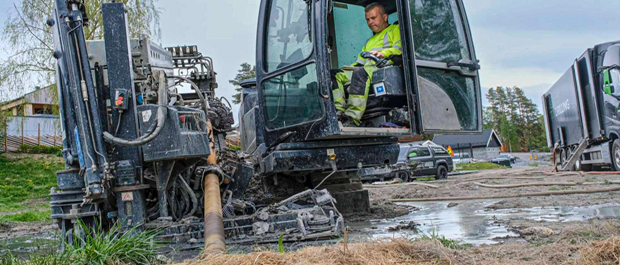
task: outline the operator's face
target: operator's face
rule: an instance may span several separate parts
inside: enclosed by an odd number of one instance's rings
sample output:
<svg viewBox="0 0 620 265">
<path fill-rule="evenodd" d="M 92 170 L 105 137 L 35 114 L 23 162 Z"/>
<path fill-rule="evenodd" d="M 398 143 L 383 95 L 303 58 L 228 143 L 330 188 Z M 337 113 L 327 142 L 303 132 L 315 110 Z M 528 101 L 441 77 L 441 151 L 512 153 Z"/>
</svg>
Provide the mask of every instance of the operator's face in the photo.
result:
<svg viewBox="0 0 620 265">
<path fill-rule="evenodd" d="M 388 15 L 386 14 L 381 14 L 380 9 L 381 8 L 374 8 L 366 12 L 365 16 L 367 23 L 368 27 L 374 32 L 372 33 L 378 33 L 388 27 Z"/>
</svg>

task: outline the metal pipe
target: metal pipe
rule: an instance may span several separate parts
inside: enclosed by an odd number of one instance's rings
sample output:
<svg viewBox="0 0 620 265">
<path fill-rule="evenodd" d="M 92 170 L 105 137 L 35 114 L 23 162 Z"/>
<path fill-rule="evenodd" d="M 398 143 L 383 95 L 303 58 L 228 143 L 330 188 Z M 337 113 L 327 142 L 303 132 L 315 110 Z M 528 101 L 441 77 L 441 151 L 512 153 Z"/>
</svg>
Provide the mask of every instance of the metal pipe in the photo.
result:
<svg viewBox="0 0 620 265">
<path fill-rule="evenodd" d="M 226 253 L 222 208 L 221 204 L 220 185 L 219 177 L 213 173 L 208 173 L 205 178 L 204 185 L 204 240 L 205 244 L 204 251 L 205 254 L 219 254 Z M 211 122 L 207 120 L 207 127 L 211 141 L 209 144 L 211 151 L 207 159 L 208 164 L 217 165 L 216 153 L 213 141 L 213 132 Z"/>
</svg>

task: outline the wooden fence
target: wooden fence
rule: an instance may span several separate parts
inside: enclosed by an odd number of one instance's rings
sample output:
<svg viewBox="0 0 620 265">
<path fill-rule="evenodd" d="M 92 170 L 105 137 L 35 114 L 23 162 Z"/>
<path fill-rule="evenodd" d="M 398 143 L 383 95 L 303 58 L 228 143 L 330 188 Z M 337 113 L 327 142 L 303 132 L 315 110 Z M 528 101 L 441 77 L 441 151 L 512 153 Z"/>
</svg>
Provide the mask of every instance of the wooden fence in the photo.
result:
<svg viewBox="0 0 620 265">
<path fill-rule="evenodd" d="M 56 117 L 43 117 L 33 116 L 31 117 L 10 117 L 7 119 L 7 123 L 0 127 L 4 129 L 0 133 L 0 152 L 18 152 L 20 145 L 53 146 L 62 146 L 62 135 L 59 124 L 59 119 Z"/>
</svg>

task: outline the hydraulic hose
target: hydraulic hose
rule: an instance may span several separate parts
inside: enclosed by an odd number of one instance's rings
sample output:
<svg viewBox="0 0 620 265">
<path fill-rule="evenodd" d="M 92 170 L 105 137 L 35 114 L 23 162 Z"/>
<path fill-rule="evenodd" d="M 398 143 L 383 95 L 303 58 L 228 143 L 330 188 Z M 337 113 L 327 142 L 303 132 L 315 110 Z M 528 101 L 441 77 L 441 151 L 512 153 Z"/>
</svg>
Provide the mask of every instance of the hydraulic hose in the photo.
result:
<svg viewBox="0 0 620 265">
<path fill-rule="evenodd" d="M 149 134 L 145 135 L 133 140 L 128 140 L 116 137 L 108 132 L 104 132 L 103 135 L 105 140 L 113 144 L 121 146 L 140 146 L 145 144 L 153 140 L 160 134 L 164 127 L 167 115 L 167 106 L 166 108 L 167 98 L 166 77 L 163 71 L 155 71 L 158 75 L 159 82 L 158 95 L 158 101 L 159 109 L 158 107 L 156 126 L 153 132 Z"/>
</svg>

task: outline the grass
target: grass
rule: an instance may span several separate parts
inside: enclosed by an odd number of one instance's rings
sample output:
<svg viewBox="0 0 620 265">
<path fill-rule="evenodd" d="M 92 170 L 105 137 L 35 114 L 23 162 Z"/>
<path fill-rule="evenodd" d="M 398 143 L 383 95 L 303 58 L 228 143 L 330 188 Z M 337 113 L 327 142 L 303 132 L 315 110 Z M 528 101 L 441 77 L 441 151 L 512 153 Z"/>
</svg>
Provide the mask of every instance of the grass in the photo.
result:
<svg viewBox="0 0 620 265">
<path fill-rule="evenodd" d="M 0 257 L 0 263 L 10 265 L 61 265 L 76 264 L 97 265 L 120 264 L 152 264 L 157 263 L 156 260 L 160 244 L 156 239 L 158 231 L 154 230 L 139 231 L 134 227 L 122 233 L 120 225 L 115 225 L 105 234 L 100 226 L 90 227 L 80 222 L 77 226 L 82 233 L 73 233 L 72 244 L 65 244 L 65 251 L 50 254 L 43 256 L 31 256 L 25 259 L 14 256 L 12 253 L 6 253 Z"/>
<path fill-rule="evenodd" d="M 444 236 L 445 235 L 440 235 L 434 230 L 432 230 L 429 234 L 423 233 L 420 234 L 422 235 L 414 240 L 436 240 L 440 242 L 444 247 L 452 249 L 466 249 L 472 247 L 472 245 L 470 244 L 464 244 L 461 240 L 449 239 Z"/>
<path fill-rule="evenodd" d="M 415 180 L 418 181 L 431 181 L 435 180 L 435 177 L 431 176 L 427 177 L 415 177 Z"/>
<path fill-rule="evenodd" d="M 528 164 L 530 167 L 538 167 L 539 165 L 539 164 L 535 162 L 532 162 Z"/>
<path fill-rule="evenodd" d="M 46 146 L 26 145 L 20 145 L 19 150 L 20 153 L 37 154 L 53 154 L 62 156 L 62 147 L 56 146 Z"/>
<path fill-rule="evenodd" d="M 475 163 L 460 163 L 455 166 L 461 170 L 482 170 L 501 169 L 506 169 L 507 167 L 499 165 L 494 163 L 486 162 L 479 162 Z"/>
<path fill-rule="evenodd" d="M 56 171 L 64 169 L 64 164 L 61 159 L 53 155 L 35 155 L 8 157 L 4 155 L 0 155 L 0 212 L 13 211 L 18 211 L 27 208 L 35 210 L 49 208 L 47 203 L 33 203 L 33 201 L 44 199 L 47 201 L 49 194 L 51 188 L 56 186 Z"/>
<path fill-rule="evenodd" d="M 51 221 L 51 210 L 28 210 L 28 211 L 0 216 L 0 223 L 23 222 L 34 222 Z"/>
</svg>

